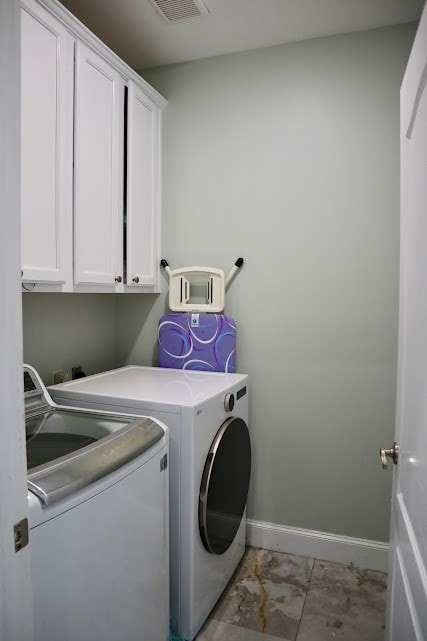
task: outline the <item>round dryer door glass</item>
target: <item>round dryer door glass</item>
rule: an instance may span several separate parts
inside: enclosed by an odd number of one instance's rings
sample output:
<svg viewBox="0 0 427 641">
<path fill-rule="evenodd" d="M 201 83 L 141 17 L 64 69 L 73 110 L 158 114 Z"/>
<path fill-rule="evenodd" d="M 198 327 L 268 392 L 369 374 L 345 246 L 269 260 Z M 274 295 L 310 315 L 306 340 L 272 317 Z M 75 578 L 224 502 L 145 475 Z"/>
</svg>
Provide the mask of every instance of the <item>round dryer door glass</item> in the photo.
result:
<svg viewBox="0 0 427 641">
<path fill-rule="evenodd" d="M 212 554 L 222 554 L 227 550 L 233 541 L 239 528 L 246 503 L 249 483 L 251 464 L 251 450 L 249 434 L 246 423 L 241 418 L 231 418 L 223 423 L 211 445 L 203 473 L 199 498 L 199 529 L 204 546 Z"/>
</svg>

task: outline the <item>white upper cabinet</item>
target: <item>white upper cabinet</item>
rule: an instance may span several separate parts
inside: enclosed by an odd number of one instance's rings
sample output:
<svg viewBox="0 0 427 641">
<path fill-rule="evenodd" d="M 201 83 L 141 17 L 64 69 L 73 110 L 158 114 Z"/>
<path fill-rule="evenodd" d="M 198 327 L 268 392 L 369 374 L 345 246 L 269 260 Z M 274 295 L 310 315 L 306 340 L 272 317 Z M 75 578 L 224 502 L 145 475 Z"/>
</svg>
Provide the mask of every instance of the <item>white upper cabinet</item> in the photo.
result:
<svg viewBox="0 0 427 641">
<path fill-rule="evenodd" d="M 72 213 L 72 150 L 74 42 L 62 23 L 35 2 L 25 0 L 21 5 L 21 219 L 22 270 L 24 282 L 65 283 L 68 277 L 67 270 L 69 260 L 70 224 Z"/>
<path fill-rule="evenodd" d="M 76 55 L 75 116 L 74 233 L 75 252 L 74 257 L 74 276 L 76 284 L 98 284 L 114 286 L 123 280 L 122 228 L 123 208 L 123 141 L 124 95 L 123 82 L 118 72 L 91 49 L 82 43 L 76 42 Z"/>
<path fill-rule="evenodd" d="M 160 109 L 131 81 L 129 85 L 127 111 L 128 116 L 127 137 L 127 167 L 126 248 L 126 284 L 133 287 L 150 286 L 158 286 L 159 263 L 160 177 Z"/>
<path fill-rule="evenodd" d="M 21 94 L 22 110 L 22 161 L 21 210 L 23 289 L 33 291 L 102 292 L 160 292 L 160 214 L 161 112 L 167 103 L 161 96 L 55 0 L 21 0 L 21 38 L 22 60 Z"/>
</svg>

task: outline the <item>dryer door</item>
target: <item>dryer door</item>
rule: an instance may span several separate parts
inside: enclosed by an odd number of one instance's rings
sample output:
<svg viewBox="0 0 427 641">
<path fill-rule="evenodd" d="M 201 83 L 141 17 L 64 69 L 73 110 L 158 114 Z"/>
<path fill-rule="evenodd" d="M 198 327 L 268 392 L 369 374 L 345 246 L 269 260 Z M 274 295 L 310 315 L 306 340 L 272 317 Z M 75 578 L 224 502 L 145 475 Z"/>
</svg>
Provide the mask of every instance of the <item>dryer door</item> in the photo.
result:
<svg viewBox="0 0 427 641">
<path fill-rule="evenodd" d="M 202 541 L 208 552 L 219 555 L 225 552 L 232 543 L 239 528 L 246 503 L 249 484 L 251 464 L 251 448 L 249 434 L 246 423 L 240 418 L 231 417 L 221 426 L 212 443 L 206 460 L 202 478 L 199 499 L 199 528 Z"/>
</svg>

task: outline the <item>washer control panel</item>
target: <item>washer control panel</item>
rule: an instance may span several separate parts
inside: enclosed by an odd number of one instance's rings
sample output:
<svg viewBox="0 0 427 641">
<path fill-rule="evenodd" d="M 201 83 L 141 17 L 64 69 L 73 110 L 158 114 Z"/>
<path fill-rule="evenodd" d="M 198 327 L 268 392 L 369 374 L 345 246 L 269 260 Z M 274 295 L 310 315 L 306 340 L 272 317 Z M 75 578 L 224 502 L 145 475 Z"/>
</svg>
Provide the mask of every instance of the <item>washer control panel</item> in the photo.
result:
<svg viewBox="0 0 427 641">
<path fill-rule="evenodd" d="M 49 407 L 47 392 L 35 369 L 28 365 L 24 365 L 23 370 L 24 392 L 24 396 L 25 414 L 27 415 L 36 411 L 42 412 Z"/>
</svg>

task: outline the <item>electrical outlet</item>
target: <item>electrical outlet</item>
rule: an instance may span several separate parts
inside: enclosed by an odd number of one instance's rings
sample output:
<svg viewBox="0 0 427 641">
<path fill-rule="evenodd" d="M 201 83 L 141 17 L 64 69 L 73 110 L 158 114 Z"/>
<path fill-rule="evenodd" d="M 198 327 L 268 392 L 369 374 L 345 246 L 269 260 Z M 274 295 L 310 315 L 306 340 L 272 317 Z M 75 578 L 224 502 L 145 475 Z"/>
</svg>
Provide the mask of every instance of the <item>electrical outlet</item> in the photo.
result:
<svg viewBox="0 0 427 641">
<path fill-rule="evenodd" d="M 76 378 L 80 378 L 81 372 L 81 366 L 80 365 L 72 367 L 72 380 L 75 380 Z"/>
<path fill-rule="evenodd" d="M 71 370 L 58 370 L 53 372 L 53 383 L 54 385 L 72 380 L 72 374 Z"/>
<path fill-rule="evenodd" d="M 54 371 L 53 374 L 52 380 L 54 385 L 64 382 L 64 377 L 65 373 L 64 370 L 56 370 L 58 371 Z"/>
</svg>

